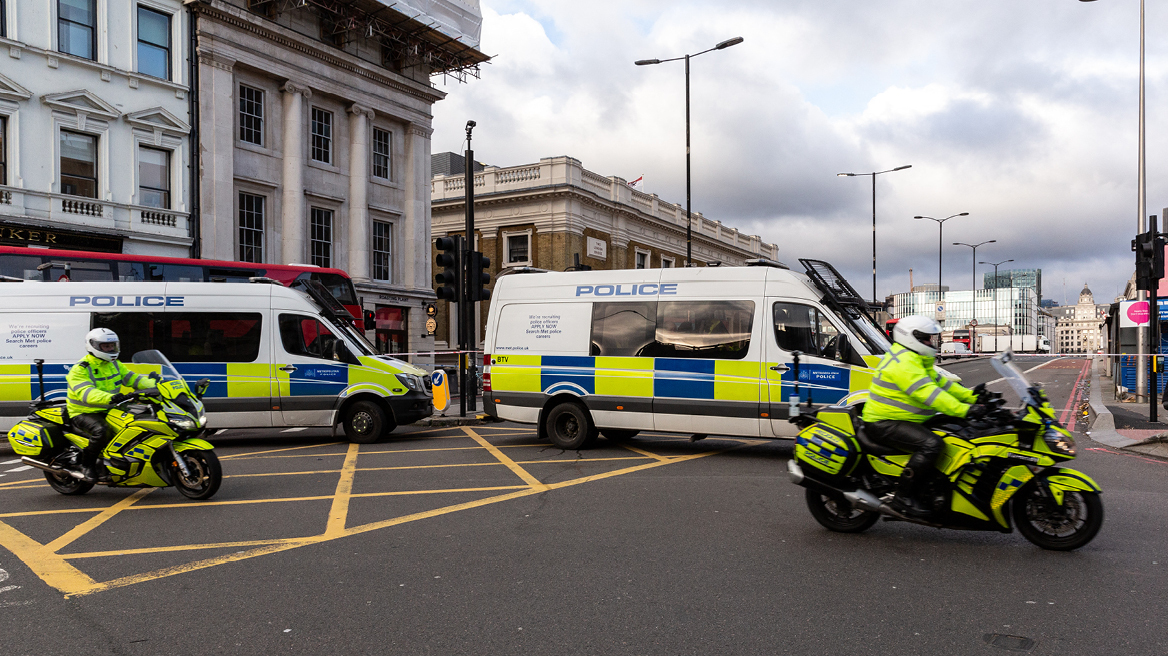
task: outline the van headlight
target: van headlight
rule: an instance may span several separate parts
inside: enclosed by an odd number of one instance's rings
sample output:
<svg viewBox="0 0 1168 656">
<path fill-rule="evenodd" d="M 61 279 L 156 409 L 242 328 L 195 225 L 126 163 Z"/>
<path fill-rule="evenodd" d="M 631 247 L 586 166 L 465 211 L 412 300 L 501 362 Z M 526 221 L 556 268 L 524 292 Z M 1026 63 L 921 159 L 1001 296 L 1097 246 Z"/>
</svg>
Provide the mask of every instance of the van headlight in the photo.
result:
<svg viewBox="0 0 1168 656">
<path fill-rule="evenodd" d="M 197 427 L 195 420 L 188 417 L 177 417 L 169 420 L 169 424 L 178 430 L 187 431 L 195 430 Z"/>
<path fill-rule="evenodd" d="M 424 390 L 424 383 L 419 376 L 408 374 L 398 373 L 400 374 L 396 374 L 397 378 L 408 388 L 412 391 L 418 392 Z"/>
<path fill-rule="evenodd" d="M 1072 456 L 1076 454 L 1075 440 L 1072 436 L 1063 432 L 1053 426 L 1049 426 L 1043 433 L 1043 439 L 1048 447 L 1055 453 Z"/>
</svg>

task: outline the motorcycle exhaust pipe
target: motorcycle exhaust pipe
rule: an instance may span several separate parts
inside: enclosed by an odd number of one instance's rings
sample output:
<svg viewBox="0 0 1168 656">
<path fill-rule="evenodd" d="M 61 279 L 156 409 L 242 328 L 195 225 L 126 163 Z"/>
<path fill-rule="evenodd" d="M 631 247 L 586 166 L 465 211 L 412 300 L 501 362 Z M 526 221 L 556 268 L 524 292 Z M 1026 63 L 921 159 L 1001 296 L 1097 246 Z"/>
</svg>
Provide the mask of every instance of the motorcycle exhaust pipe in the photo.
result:
<svg viewBox="0 0 1168 656">
<path fill-rule="evenodd" d="M 843 493 L 843 495 L 854 507 L 858 507 L 867 510 L 883 513 L 887 513 L 889 509 L 887 505 L 883 503 L 874 495 L 866 490 L 858 489 L 853 491 Z"/>
<path fill-rule="evenodd" d="M 793 458 L 788 461 L 787 466 L 788 472 L 791 482 L 797 485 L 802 485 L 805 478 L 805 476 L 799 464 L 793 459 Z"/>
<path fill-rule="evenodd" d="M 73 472 L 59 467 L 55 467 L 43 462 L 35 460 L 27 456 L 23 456 L 20 462 L 45 471 L 57 474 L 64 473 L 79 479 L 83 479 L 83 475 L 77 472 Z"/>
</svg>

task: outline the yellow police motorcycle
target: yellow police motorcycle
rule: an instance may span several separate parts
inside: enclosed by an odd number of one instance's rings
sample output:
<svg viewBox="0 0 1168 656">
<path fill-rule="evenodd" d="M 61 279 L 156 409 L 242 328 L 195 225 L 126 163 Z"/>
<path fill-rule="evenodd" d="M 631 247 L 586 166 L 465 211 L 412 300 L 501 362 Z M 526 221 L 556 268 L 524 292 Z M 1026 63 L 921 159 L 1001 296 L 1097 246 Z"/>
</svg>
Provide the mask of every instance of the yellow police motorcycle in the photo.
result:
<svg viewBox="0 0 1168 656">
<path fill-rule="evenodd" d="M 1005 400 L 978 385 L 979 401 L 991 409 L 985 420 L 971 421 L 937 415 L 925 425 L 943 437 L 945 445 L 935 464 L 936 471 L 924 489 L 923 500 L 932 512 L 924 518 L 907 517 L 890 507 L 900 474 L 911 455 L 873 442 L 865 435 L 859 409 L 833 406 L 801 413 L 799 406 L 789 419 L 801 427 L 788 468 L 791 481 L 806 488 L 806 503 L 813 517 L 823 526 L 836 532 L 857 533 L 867 530 L 882 517 L 887 521 L 905 521 L 940 528 L 1011 532 L 1014 524 L 1026 539 L 1047 550 L 1073 550 L 1088 544 L 1100 530 L 1104 517 L 1100 486 L 1077 470 L 1055 466 L 1076 457 L 1074 436 L 1056 420 L 1055 412 L 1041 388 L 1030 384 L 1015 364 L 1009 351 L 993 358 L 992 365 L 1023 401 L 1016 413 L 1004 408 Z"/>
<path fill-rule="evenodd" d="M 117 487 L 175 487 L 186 497 L 198 500 L 208 499 L 216 493 L 222 483 L 222 470 L 212 445 L 200 437 L 206 430 L 206 416 L 202 400 L 210 380 L 200 380 L 192 391 L 165 355 L 155 349 L 135 353 L 131 362 L 157 370 L 149 375 L 157 381 L 157 388 L 135 392 L 107 414 L 107 424 L 116 433 L 98 459 L 99 484 Z M 83 480 L 80 470 L 81 450 L 90 443 L 87 437 L 74 430 L 63 399 L 45 401 L 43 375 L 43 360 L 36 360 L 41 399 L 32 403 L 30 416 L 7 432 L 8 441 L 24 463 L 43 470 L 50 486 L 60 494 L 77 495 L 87 493 L 95 483 Z"/>
</svg>

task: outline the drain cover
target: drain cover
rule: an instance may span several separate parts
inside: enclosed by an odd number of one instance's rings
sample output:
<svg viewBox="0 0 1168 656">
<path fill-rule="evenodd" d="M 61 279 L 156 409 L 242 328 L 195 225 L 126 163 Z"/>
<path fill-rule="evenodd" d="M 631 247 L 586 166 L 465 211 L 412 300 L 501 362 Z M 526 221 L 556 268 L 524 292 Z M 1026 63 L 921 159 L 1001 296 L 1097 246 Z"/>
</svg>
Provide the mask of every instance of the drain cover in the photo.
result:
<svg viewBox="0 0 1168 656">
<path fill-rule="evenodd" d="M 991 646 L 1002 649 L 1015 652 L 1029 652 L 1037 645 L 1036 641 L 1025 637 L 999 634 L 986 634 L 982 637 L 986 643 Z"/>
</svg>

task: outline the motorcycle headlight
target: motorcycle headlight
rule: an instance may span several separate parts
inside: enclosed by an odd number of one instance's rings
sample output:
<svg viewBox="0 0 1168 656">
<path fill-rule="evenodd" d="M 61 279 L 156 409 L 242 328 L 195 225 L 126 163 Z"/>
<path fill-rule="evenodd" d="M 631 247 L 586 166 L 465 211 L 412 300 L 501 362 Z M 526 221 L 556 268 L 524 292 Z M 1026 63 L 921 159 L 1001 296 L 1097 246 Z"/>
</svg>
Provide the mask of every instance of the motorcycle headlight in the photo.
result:
<svg viewBox="0 0 1168 656">
<path fill-rule="evenodd" d="M 198 422 L 197 422 L 199 426 L 205 426 L 207 422 L 207 417 L 204 411 L 199 413 L 198 418 Z"/>
<path fill-rule="evenodd" d="M 1045 429 L 1043 436 L 1043 440 L 1053 452 L 1073 456 L 1076 454 L 1075 440 L 1072 436 L 1059 430 L 1052 426 Z"/>
<path fill-rule="evenodd" d="M 188 417 L 178 417 L 176 418 L 172 418 L 169 422 L 171 426 L 179 430 L 186 431 L 195 430 L 197 427 L 196 422 L 192 419 Z"/>
</svg>

